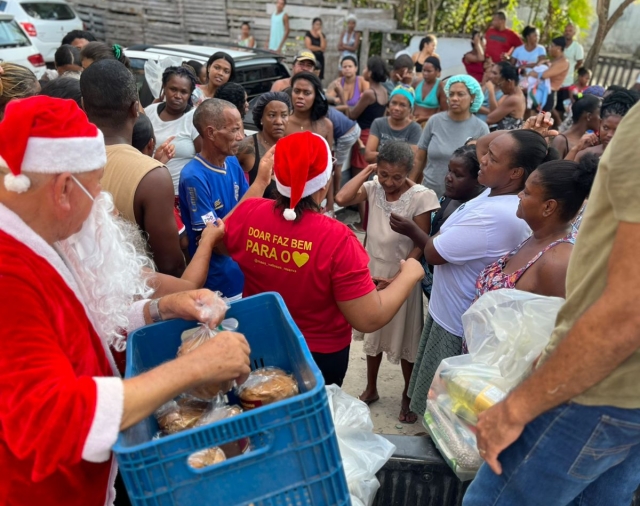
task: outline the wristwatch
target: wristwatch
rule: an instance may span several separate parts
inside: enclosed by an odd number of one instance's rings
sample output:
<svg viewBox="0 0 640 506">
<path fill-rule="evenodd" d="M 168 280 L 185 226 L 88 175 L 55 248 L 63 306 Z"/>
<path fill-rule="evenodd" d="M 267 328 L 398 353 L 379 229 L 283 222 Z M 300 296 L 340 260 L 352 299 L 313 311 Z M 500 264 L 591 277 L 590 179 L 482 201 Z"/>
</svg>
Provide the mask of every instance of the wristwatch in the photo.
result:
<svg viewBox="0 0 640 506">
<path fill-rule="evenodd" d="M 159 298 L 151 300 L 149 306 L 149 312 L 152 322 L 156 323 L 159 322 L 163 321 L 162 315 L 160 314 L 159 307 L 160 298 Z"/>
</svg>

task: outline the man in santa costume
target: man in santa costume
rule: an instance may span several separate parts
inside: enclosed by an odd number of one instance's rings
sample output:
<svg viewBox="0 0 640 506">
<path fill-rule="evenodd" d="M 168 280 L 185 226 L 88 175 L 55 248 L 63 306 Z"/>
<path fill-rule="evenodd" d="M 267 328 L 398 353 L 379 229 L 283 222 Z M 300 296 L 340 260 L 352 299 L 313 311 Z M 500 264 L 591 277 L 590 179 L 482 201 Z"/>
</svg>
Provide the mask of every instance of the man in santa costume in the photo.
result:
<svg viewBox="0 0 640 506">
<path fill-rule="evenodd" d="M 197 385 L 236 379 L 241 382 L 249 371 L 249 346 L 242 335 L 224 332 L 198 349 L 135 378 L 123 380 L 118 376 L 111 351 L 124 349 L 124 333 L 151 322 L 180 317 L 216 324 L 215 309 L 222 302 L 209 290 L 176 293 L 151 301 L 143 270 L 150 262 L 136 251 L 114 213 L 111 196 L 101 192 L 100 181 L 106 159 L 102 134 L 73 101 L 40 96 L 9 103 L 0 127 L 0 323 L 0 505 L 31 505 L 100 506 L 113 503 L 113 482 L 117 468 L 110 450 L 120 432 L 145 418 L 166 401 Z"/>
</svg>

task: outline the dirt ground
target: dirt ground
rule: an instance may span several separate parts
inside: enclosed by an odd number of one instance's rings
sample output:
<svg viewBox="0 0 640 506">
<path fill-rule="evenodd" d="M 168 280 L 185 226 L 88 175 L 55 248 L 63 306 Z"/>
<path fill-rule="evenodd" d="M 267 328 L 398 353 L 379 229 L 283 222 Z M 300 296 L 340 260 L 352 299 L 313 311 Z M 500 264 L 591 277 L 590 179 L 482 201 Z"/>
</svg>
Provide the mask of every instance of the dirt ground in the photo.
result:
<svg viewBox="0 0 640 506">
<path fill-rule="evenodd" d="M 384 356 L 378 378 L 378 392 L 381 399 L 370 405 L 371 415 L 374 425 L 374 429 L 377 433 L 414 435 L 427 434 L 420 419 L 414 424 L 405 424 L 398 421 L 402 391 L 404 387 L 404 382 L 400 366 L 391 364 Z M 363 341 L 351 341 L 349 368 L 343 384 L 343 390 L 354 397 L 358 397 L 363 391 L 366 385 L 366 356 L 363 351 Z M 341 221 L 348 224 L 358 220 L 357 213 L 347 210 L 338 212 L 337 218 Z M 357 234 L 361 241 L 364 239 L 364 234 Z M 425 301 L 425 314 L 426 312 L 426 299 Z"/>
</svg>

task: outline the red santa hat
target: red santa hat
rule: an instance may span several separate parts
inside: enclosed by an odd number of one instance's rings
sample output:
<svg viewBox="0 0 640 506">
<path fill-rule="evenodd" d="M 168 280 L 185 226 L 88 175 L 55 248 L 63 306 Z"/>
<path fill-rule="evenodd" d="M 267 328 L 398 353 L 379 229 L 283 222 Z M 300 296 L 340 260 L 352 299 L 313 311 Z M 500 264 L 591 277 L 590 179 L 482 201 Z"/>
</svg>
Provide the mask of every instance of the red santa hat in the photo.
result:
<svg viewBox="0 0 640 506">
<path fill-rule="evenodd" d="M 286 220 L 292 221 L 296 219 L 295 208 L 300 200 L 316 192 L 322 188 L 329 182 L 333 167 L 332 157 L 328 143 L 321 135 L 306 131 L 285 136 L 277 142 L 274 154 L 274 172 L 278 191 L 283 195 L 290 198 L 290 209 L 286 209 L 283 215 Z"/>
<path fill-rule="evenodd" d="M 106 154 L 103 135 L 99 129 L 89 121 L 86 115 L 73 100 L 66 100 L 44 96 L 36 96 L 27 99 L 11 101 L 7 104 L 4 117 L 0 125 L 0 166 L 8 168 L 11 172 L 4 177 L 4 185 L 8 190 L 20 193 L 27 191 L 31 183 L 24 173 L 59 174 L 65 172 L 77 173 L 93 171 L 104 167 L 106 163 Z"/>
</svg>

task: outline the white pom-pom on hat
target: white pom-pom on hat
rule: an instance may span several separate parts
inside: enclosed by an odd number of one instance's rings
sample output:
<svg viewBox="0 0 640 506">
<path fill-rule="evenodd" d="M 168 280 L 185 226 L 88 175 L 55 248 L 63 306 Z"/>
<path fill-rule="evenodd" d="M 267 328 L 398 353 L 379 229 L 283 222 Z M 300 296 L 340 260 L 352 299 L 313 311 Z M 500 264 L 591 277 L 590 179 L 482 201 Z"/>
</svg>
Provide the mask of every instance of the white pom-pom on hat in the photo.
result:
<svg viewBox="0 0 640 506">
<path fill-rule="evenodd" d="M 288 221 L 295 221 L 295 220 L 297 216 L 295 210 L 293 209 L 287 208 L 289 209 L 285 209 L 283 213 L 283 217 Z"/>
<path fill-rule="evenodd" d="M 27 191 L 30 187 L 31 183 L 28 177 L 23 174 L 15 175 L 11 173 L 7 173 L 4 177 L 4 185 L 7 190 L 18 193 L 23 193 Z"/>
</svg>

